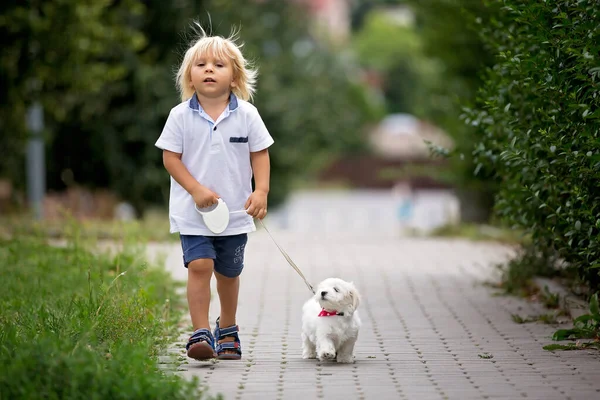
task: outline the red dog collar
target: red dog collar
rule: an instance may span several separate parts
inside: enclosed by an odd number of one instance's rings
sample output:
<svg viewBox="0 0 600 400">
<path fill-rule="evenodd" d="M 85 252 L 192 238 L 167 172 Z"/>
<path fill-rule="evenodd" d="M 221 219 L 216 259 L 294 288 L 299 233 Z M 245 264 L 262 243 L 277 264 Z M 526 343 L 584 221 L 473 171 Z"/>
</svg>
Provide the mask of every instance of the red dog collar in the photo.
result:
<svg viewBox="0 0 600 400">
<path fill-rule="evenodd" d="M 336 312 L 338 311 L 327 311 L 323 308 L 319 314 L 318 315 L 319 317 L 328 316 L 343 316 L 344 314 L 343 312 L 341 313 Z"/>
</svg>

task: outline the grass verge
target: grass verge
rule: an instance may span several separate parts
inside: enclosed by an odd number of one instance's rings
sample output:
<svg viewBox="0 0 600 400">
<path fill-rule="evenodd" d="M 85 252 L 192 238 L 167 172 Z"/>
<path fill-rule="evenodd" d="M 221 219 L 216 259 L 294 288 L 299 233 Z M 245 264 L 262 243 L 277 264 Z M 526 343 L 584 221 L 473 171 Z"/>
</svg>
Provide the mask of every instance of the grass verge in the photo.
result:
<svg viewBox="0 0 600 400">
<path fill-rule="evenodd" d="M 76 240 L 80 238 L 98 240 L 124 240 L 135 237 L 137 242 L 145 242 L 158 241 L 165 242 L 178 240 L 178 235 L 169 234 L 169 216 L 165 211 L 157 210 L 152 210 L 147 212 L 143 219 L 137 219 L 128 221 L 91 219 L 87 220 L 77 220 L 66 211 L 59 220 L 51 220 L 35 221 L 27 215 L 13 215 L 0 217 L 0 237 L 29 236 L 40 238 L 46 238 Z"/>
<path fill-rule="evenodd" d="M 128 248 L 115 254 L 95 254 L 76 241 L 71 241 L 63 248 L 48 246 L 43 240 L 29 236 L 0 241 L 0 269 L 3 283 L 0 295 L 0 399 L 178 399 L 203 398 L 196 381 L 188 382 L 173 374 L 160 372 L 157 367 L 158 351 L 166 344 L 179 315 L 170 299 L 175 299 L 173 283 L 162 269 L 149 267 L 138 250 Z"/>
<path fill-rule="evenodd" d="M 462 223 L 464 224 L 451 224 L 442 226 L 432 231 L 429 235 L 435 237 L 443 237 L 462 238 L 475 241 L 494 241 L 507 244 L 526 244 L 529 240 L 525 235 L 518 231 L 490 225 L 472 224 Z"/>
</svg>

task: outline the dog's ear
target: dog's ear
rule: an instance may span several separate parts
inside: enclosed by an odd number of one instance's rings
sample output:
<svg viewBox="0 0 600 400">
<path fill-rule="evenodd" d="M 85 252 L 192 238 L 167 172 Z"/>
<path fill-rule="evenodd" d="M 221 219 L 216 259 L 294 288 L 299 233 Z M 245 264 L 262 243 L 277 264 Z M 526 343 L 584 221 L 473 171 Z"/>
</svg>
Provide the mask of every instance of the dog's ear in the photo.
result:
<svg viewBox="0 0 600 400">
<path fill-rule="evenodd" d="M 360 297 L 358 292 L 356 288 L 352 282 L 351 283 L 350 281 L 349 286 L 348 294 L 351 300 L 351 305 L 349 305 L 349 310 L 348 314 L 351 315 L 354 313 L 358 306 L 360 302 Z"/>
</svg>

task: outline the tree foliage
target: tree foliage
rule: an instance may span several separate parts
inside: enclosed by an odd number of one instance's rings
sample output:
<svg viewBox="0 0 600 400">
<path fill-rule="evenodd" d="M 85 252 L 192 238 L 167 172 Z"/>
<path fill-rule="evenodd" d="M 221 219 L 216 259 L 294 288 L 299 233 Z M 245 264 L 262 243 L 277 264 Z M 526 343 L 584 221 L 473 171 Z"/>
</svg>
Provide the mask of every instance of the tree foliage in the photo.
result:
<svg viewBox="0 0 600 400">
<path fill-rule="evenodd" d="M 1 100 L 0 105 L 0 145 L 6 157 L 0 161 L 0 176 L 9 177 L 17 186 L 23 184 L 26 129 L 24 125 L 26 108 L 35 100 L 42 102 L 45 111 L 49 189 L 60 189 L 75 183 L 92 187 L 107 187 L 133 203 L 140 212 L 150 203 L 166 205 L 168 195 L 168 176 L 162 164 L 160 151 L 153 146 L 171 109 L 178 101 L 173 74 L 192 36 L 189 28 L 195 19 L 215 33 L 228 35 L 233 25 L 240 27 L 246 53 L 255 60 L 260 72 L 258 94 L 255 102 L 276 142 L 272 152 L 272 181 L 271 206 L 281 202 L 294 179 L 319 168 L 336 152 L 362 150 L 361 126 L 372 117 L 370 104 L 347 61 L 310 35 L 307 13 L 296 3 L 271 0 L 243 3 L 227 0 L 192 1 L 124 0 L 63 0 L 39 1 L 29 0 L 24 2 L 3 2 L 0 14 L 0 32 L 4 40 L 0 61 Z"/>
<path fill-rule="evenodd" d="M 416 29 L 423 43 L 425 53 L 443 66 L 440 72 L 442 76 L 431 90 L 430 106 L 428 111 L 431 118 L 444 127 L 456 137 L 469 135 L 466 128 L 457 117 L 462 106 L 473 101 L 482 82 L 481 73 L 487 67 L 493 64 L 493 55 L 478 34 L 481 27 L 496 12 L 485 7 L 483 0 L 470 1 L 454 0 L 408 0 L 407 2 L 415 13 L 417 24 Z"/>
<path fill-rule="evenodd" d="M 88 114 L 81 104 L 55 131 L 55 138 L 49 145 L 48 150 L 52 161 L 48 163 L 49 187 L 58 189 L 76 183 L 90 187 L 109 188 L 134 205 L 140 214 L 150 204 L 165 205 L 168 199 L 169 184 L 167 173 L 162 164 L 162 154 L 154 145 L 171 108 L 180 101 L 174 85 L 174 73 L 180 58 L 183 27 L 191 23 L 193 16 L 202 12 L 202 2 L 192 1 L 167 2 L 156 0 L 146 0 L 143 15 L 137 27 L 145 39 L 145 45 L 121 59 L 121 66 L 125 71 L 122 78 L 104 86 L 101 95 L 85 100 L 93 103 L 98 100 L 104 107 Z"/>
<path fill-rule="evenodd" d="M 145 9 L 139 0 L 125 0 L 115 3 L 109 0 L 76 0 L 42 1 L 28 0 L 24 1 L 4 1 L 0 7 L 0 33 L 2 48 L 0 55 L 0 148 L 4 156 L 0 159 L 0 175 L 8 176 L 16 183 L 23 182 L 24 171 L 23 156 L 27 134 L 25 119 L 27 108 L 37 101 L 44 107 L 47 124 L 46 138 L 51 142 L 55 137 L 57 127 L 65 121 L 70 120 L 76 107 L 85 115 L 100 114 L 107 108 L 107 99 L 103 92 L 107 85 L 122 80 L 127 72 L 122 60 L 144 45 L 145 38 L 135 25 Z"/>
<path fill-rule="evenodd" d="M 429 108 L 430 99 L 427 95 L 438 78 L 440 64 L 424 54 L 423 41 L 412 26 L 402 25 L 395 21 L 385 12 L 376 9 L 372 11 L 365 17 L 360 30 L 356 32 L 353 38 L 353 44 L 358 60 L 363 67 L 375 71 L 380 75 L 383 82 L 383 93 L 386 101 L 387 111 L 391 113 L 403 112 L 423 116 Z"/>
<path fill-rule="evenodd" d="M 494 194 L 497 189 L 497 184 L 490 175 L 485 175 L 483 171 L 476 171 L 476 164 L 473 159 L 473 144 L 478 141 L 478 134 L 474 128 L 463 123 L 461 116 L 463 107 L 471 105 L 475 101 L 477 92 L 482 83 L 481 75 L 485 69 L 493 64 L 493 52 L 477 33 L 498 11 L 496 6 L 490 5 L 486 7 L 483 0 L 466 1 L 462 0 L 407 0 L 416 17 L 416 29 L 423 43 L 425 54 L 433 59 L 440 68 L 438 79 L 429 80 L 427 87 L 427 101 L 422 109 L 424 117 L 433 121 L 451 135 L 455 142 L 455 148 L 449 160 L 451 172 L 450 183 L 455 184 L 463 195 L 466 208 L 462 211 L 466 214 L 479 207 L 480 212 L 475 213 L 474 219 L 488 218 L 492 207 Z"/>
<path fill-rule="evenodd" d="M 309 24 L 308 16 L 303 9 L 291 2 L 267 0 L 242 6 L 234 0 L 214 0 L 209 3 L 213 29 L 216 34 L 229 35 L 232 24 L 239 27 L 246 54 L 259 66 L 258 90 L 255 103 L 275 140 L 271 153 L 272 172 L 270 202 L 277 203 L 282 201 L 291 184 L 298 177 L 315 172 L 336 154 L 364 151 L 362 126 L 376 115 L 367 98 L 350 63 L 339 53 L 334 53 L 323 41 L 315 39 L 307 28 Z"/>
</svg>

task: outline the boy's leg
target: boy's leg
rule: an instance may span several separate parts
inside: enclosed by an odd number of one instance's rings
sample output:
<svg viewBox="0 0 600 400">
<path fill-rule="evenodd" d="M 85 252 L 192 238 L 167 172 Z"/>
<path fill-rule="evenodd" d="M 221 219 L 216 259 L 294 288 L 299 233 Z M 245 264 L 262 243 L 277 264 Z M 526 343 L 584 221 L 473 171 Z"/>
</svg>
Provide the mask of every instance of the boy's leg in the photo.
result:
<svg viewBox="0 0 600 400">
<path fill-rule="evenodd" d="M 187 298 L 189 309 L 194 331 L 201 328 L 205 328 L 210 330 L 209 318 L 210 294 L 210 282 L 213 272 L 213 267 L 214 263 L 212 259 L 197 259 L 190 262 L 188 266 Z"/>
<path fill-rule="evenodd" d="M 215 275 L 217 282 L 217 291 L 219 296 L 221 309 L 220 316 L 220 326 L 228 327 L 236 324 L 236 316 L 239 292 L 239 284 L 240 280 L 239 276 L 230 278 L 215 271 Z"/>
<path fill-rule="evenodd" d="M 214 272 L 217 282 L 217 290 L 219 297 L 221 309 L 220 313 L 219 326 L 223 328 L 237 325 L 236 320 L 240 283 L 240 277 L 243 267 L 244 254 L 247 241 L 247 234 L 238 235 L 220 238 L 220 240 L 215 241 L 216 257 L 214 267 Z M 225 337 L 217 342 L 233 342 L 235 337 Z M 235 350 L 224 350 L 224 353 L 236 354 Z"/>
<path fill-rule="evenodd" d="M 217 280 L 217 291 L 219 295 L 221 310 L 219 324 L 222 327 L 227 327 L 236 325 L 236 316 L 238 301 L 240 276 L 230 278 L 215 272 L 215 276 Z M 220 340 L 217 339 L 219 343 L 235 341 L 233 337 L 226 337 Z M 222 352 L 233 354 L 237 353 L 233 350 L 225 350 Z"/>
<path fill-rule="evenodd" d="M 192 235 L 180 235 L 183 252 L 184 264 L 188 270 L 187 295 L 189 309 L 194 331 L 186 344 L 187 356 L 199 360 L 207 360 L 215 357 L 214 346 L 214 339 L 208 319 L 210 300 L 210 283 L 213 272 L 215 252 L 211 238 Z"/>
</svg>

